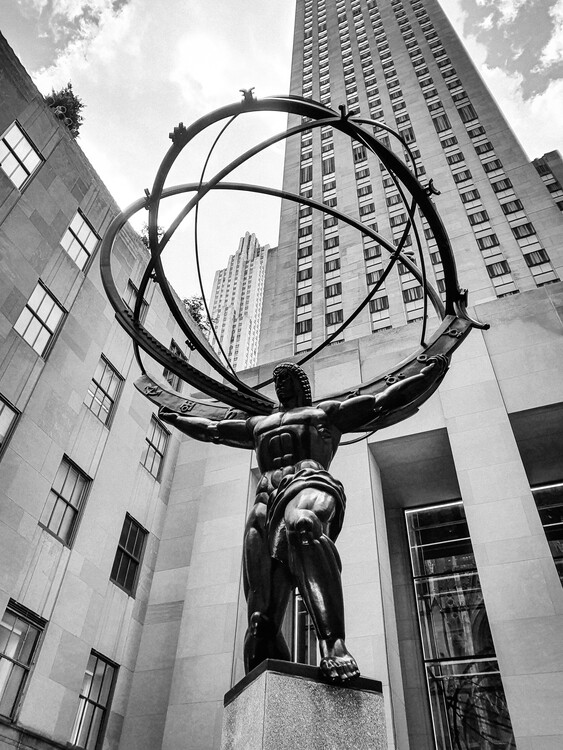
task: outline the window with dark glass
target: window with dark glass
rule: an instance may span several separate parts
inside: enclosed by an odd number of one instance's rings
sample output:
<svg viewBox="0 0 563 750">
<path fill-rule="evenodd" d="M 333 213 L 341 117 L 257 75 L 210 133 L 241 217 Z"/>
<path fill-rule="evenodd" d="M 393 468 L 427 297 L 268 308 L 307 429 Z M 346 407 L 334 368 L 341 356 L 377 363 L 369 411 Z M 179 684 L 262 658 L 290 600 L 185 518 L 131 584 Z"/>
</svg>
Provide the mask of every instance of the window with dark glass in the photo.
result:
<svg viewBox="0 0 563 750">
<path fill-rule="evenodd" d="M 50 293 L 42 284 L 38 283 L 25 307 L 15 323 L 14 328 L 31 347 L 41 356 L 45 354 L 48 347 L 59 327 L 64 315 L 64 310 Z"/>
<path fill-rule="evenodd" d="M 491 278 L 495 278 L 510 273 L 510 268 L 507 262 L 503 260 L 489 265 L 487 265 L 487 272 Z"/>
<path fill-rule="evenodd" d="M 532 488 L 532 492 L 555 564 L 560 580 L 563 586 L 563 483 L 559 482 Z"/>
<path fill-rule="evenodd" d="M 307 292 L 307 293 L 296 296 L 296 307 L 300 307 L 308 305 L 312 303 L 312 292 Z"/>
<path fill-rule="evenodd" d="M 453 174 L 454 182 L 459 183 L 469 180 L 472 176 L 470 170 L 463 170 L 461 171 Z"/>
<path fill-rule="evenodd" d="M 61 245 L 76 264 L 83 269 L 94 251 L 99 240 L 99 236 L 79 209 L 73 218 L 61 241 Z"/>
<path fill-rule="evenodd" d="M 16 409 L 6 400 L 0 395 L 0 457 L 12 434 L 20 413 L 17 409 Z"/>
<path fill-rule="evenodd" d="M 466 123 L 477 118 L 476 112 L 474 108 L 471 104 L 467 104 L 458 108 L 458 111 L 463 122 Z"/>
<path fill-rule="evenodd" d="M 340 259 L 336 259 L 330 260 L 325 262 L 325 273 L 328 273 L 339 269 L 340 267 Z"/>
<path fill-rule="evenodd" d="M 409 289 L 404 289 L 402 292 L 403 299 L 405 303 L 407 303 L 422 299 L 423 295 L 423 290 L 421 286 L 417 286 Z"/>
<path fill-rule="evenodd" d="M 312 165 L 307 165 L 309 166 L 302 167 L 300 173 L 300 184 L 312 181 Z"/>
<path fill-rule="evenodd" d="M 168 440 L 169 433 L 153 415 L 150 425 L 148 433 L 145 439 L 145 445 L 141 460 L 142 465 L 157 479 L 160 479 L 161 468 Z"/>
<path fill-rule="evenodd" d="M 135 284 L 129 279 L 123 300 L 129 309 L 133 312 L 135 308 L 139 292 L 139 291 Z M 145 321 L 148 309 L 148 303 L 143 299 L 141 303 L 141 307 L 139 317 L 141 324 Z"/>
<path fill-rule="evenodd" d="M 308 319 L 297 322 L 295 328 L 295 335 L 301 335 L 312 331 L 312 319 Z"/>
<path fill-rule="evenodd" d="M 79 700 L 78 710 L 71 736 L 70 745 L 87 750 L 95 750 L 99 747 L 105 729 L 117 672 L 117 666 L 96 652 L 92 651 L 86 668 Z"/>
<path fill-rule="evenodd" d="M 18 123 L 14 121 L 0 138 L 0 167 L 16 187 L 20 190 L 42 163 L 42 158 L 30 139 Z"/>
<path fill-rule="evenodd" d="M 378 269 L 376 270 L 368 273 L 366 279 L 367 277 L 367 281 L 368 285 L 372 285 L 377 283 L 383 274 L 383 270 L 382 269 Z"/>
<path fill-rule="evenodd" d="M 376 244 L 377 245 L 367 246 L 364 249 L 364 259 L 371 259 L 376 258 L 381 256 L 381 246 Z"/>
<path fill-rule="evenodd" d="M 130 595 L 134 595 L 142 560 L 146 540 L 148 533 L 139 523 L 128 514 L 126 514 L 110 576 L 110 580 L 119 586 Z"/>
<path fill-rule="evenodd" d="M 474 226 L 478 224 L 483 223 L 489 220 L 488 214 L 486 210 L 482 210 L 471 214 L 468 216 L 470 224 Z"/>
<path fill-rule="evenodd" d="M 387 296 L 383 296 L 377 298 L 370 301 L 370 313 L 380 312 L 389 309 L 389 301 Z"/>
<path fill-rule="evenodd" d="M 515 227 L 511 227 L 513 234 L 516 239 L 522 239 L 535 234 L 535 230 L 534 226 L 530 223 L 526 223 Z"/>
<path fill-rule="evenodd" d="M 451 124 L 446 114 L 441 114 L 433 118 L 433 122 L 436 130 L 439 133 L 451 128 Z"/>
<path fill-rule="evenodd" d="M 301 259 L 310 256 L 312 253 L 312 248 L 311 244 L 306 246 L 300 247 L 298 249 L 298 259 Z"/>
<path fill-rule="evenodd" d="M 459 194 L 463 203 L 467 203 L 476 200 L 480 198 L 480 194 L 477 189 L 473 189 Z"/>
<path fill-rule="evenodd" d="M 337 310 L 326 314 L 325 318 L 327 326 L 335 325 L 343 322 L 343 310 Z"/>
<path fill-rule="evenodd" d="M 86 396 L 85 403 L 88 409 L 106 425 L 110 423 L 123 381 L 123 379 L 102 355 L 99 362 Z"/>
<path fill-rule="evenodd" d="M 180 376 L 177 375 L 170 370 L 165 368 L 163 372 L 163 376 L 165 379 L 175 391 L 179 391 L 180 387 Z M 185 361 L 187 361 L 183 351 L 176 342 L 172 339 L 170 346 L 170 351 L 179 358 Z"/>
<path fill-rule="evenodd" d="M 340 282 L 330 285 L 325 288 L 325 298 L 329 298 L 340 295 L 342 291 L 341 283 Z"/>
<path fill-rule="evenodd" d="M 312 268 L 307 268 L 301 270 L 297 272 L 297 281 L 304 281 L 309 279 L 312 278 Z"/>
<path fill-rule="evenodd" d="M 66 457 L 64 457 L 59 467 L 41 517 L 41 525 L 49 531 L 67 546 L 72 543 L 80 515 L 82 511 L 90 481 L 88 476 Z"/>
<path fill-rule="evenodd" d="M 516 750 L 511 724 L 491 634 L 463 506 L 462 501 L 405 511 L 424 665 L 427 681 L 436 746 L 442 750 L 475 750 L 487 747 L 501 747 L 505 750 Z"/>
<path fill-rule="evenodd" d="M 506 203 L 501 204 L 502 212 L 506 215 L 519 211 L 523 210 L 523 204 L 519 199 L 515 199 Z"/>
<path fill-rule="evenodd" d="M 545 249 L 541 248 L 541 249 L 528 253 L 524 254 L 525 261 L 528 267 L 532 267 L 543 264 L 549 262 L 549 257 Z"/>
<path fill-rule="evenodd" d="M 502 164 L 500 160 L 498 159 L 494 159 L 494 160 L 484 163 L 483 166 L 484 170 L 488 173 L 502 168 Z"/>
<path fill-rule="evenodd" d="M 477 239 L 477 243 L 480 250 L 483 250 L 500 245 L 497 235 L 493 233 L 493 234 L 488 235 Z"/>
<path fill-rule="evenodd" d="M 41 637 L 46 621 L 36 615 L 13 600 L 10 600 L 0 623 L 0 716 L 10 719 L 15 717 L 29 673 L 35 660 Z"/>
</svg>

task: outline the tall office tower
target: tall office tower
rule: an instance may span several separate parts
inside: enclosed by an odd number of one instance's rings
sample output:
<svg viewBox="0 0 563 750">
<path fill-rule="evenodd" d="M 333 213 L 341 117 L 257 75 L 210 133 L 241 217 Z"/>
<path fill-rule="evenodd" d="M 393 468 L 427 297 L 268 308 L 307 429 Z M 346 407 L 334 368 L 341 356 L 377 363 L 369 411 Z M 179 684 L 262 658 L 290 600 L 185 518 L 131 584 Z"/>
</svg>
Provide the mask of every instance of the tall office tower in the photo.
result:
<svg viewBox="0 0 563 750">
<path fill-rule="evenodd" d="M 211 301 L 211 313 L 222 348 L 236 371 L 255 366 L 257 359 L 265 276 L 269 245 L 260 245 L 255 235 L 247 232 L 240 240 L 237 252 L 230 256 L 227 267 L 216 272 L 213 287 Z M 216 342 L 212 340 L 212 345 L 218 354 L 220 350 Z"/>
<path fill-rule="evenodd" d="M 452 241 L 462 285 L 470 290 L 470 304 L 516 294 L 560 279 L 563 254 L 561 239 L 562 217 L 483 82 L 437 0 L 297 0 L 290 92 L 319 101 L 336 110 L 344 103 L 351 112 L 383 122 L 401 134 L 411 147 L 422 183 L 432 178 L 441 194 L 434 199 Z M 267 298 L 275 290 L 280 303 L 265 316 L 263 359 L 302 352 L 319 343 L 349 315 L 379 277 L 387 255 L 374 240 L 363 239 L 357 231 L 317 212 L 284 202 L 278 251 L 271 259 L 272 271 L 266 286 Z M 362 147 L 327 126 L 304 132 L 287 143 L 284 188 L 349 213 L 396 242 L 404 230 L 408 214 L 387 171 Z M 422 288 L 399 263 L 373 300 L 344 334 L 347 340 L 414 321 L 422 315 Z M 420 220 L 429 279 L 442 292 L 443 272 L 429 227 Z M 404 160 L 406 154 L 400 143 L 375 126 L 373 133 Z M 300 118 L 291 116 L 290 125 L 298 124 Z"/>
</svg>

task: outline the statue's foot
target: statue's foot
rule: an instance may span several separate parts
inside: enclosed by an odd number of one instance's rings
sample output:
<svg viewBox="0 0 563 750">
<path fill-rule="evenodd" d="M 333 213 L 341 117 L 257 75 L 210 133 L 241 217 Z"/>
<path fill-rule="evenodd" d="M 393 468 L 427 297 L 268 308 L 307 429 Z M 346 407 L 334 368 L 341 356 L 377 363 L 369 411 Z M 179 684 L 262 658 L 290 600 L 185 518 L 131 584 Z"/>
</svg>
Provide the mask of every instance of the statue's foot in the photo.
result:
<svg viewBox="0 0 563 750">
<path fill-rule="evenodd" d="M 246 674 L 266 659 L 277 659 L 285 661 L 291 661 L 289 649 L 281 632 L 275 629 L 269 618 L 257 611 L 251 615 L 244 641 L 244 660 Z"/>
<path fill-rule="evenodd" d="M 319 644 L 322 656 L 320 664 L 320 669 L 324 676 L 336 682 L 340 682 L 344 683 L 352 681 L 360 675 L 360 672 L 356 662 L 347 649 L 343 639 L 336 639 L 334 642 L 321 640 Z"/>
</svg>

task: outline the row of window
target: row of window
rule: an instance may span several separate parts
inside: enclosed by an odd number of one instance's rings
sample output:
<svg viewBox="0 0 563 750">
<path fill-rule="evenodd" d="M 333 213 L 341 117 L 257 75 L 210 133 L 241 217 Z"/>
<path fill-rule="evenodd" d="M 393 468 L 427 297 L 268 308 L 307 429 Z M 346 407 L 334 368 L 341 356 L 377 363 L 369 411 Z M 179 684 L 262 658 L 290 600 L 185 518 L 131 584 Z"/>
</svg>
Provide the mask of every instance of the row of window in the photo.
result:
<svg viewBox="0 0 563 750">
<path fill-rule="evenodd" d="M 36 660 L 47 624 L 45 620 L 11 599 L 0 622 L 0 716 L 13 721 L 21 704 L 30 673 Z M 97 652 L 92 650 L 88 660 L 78 700 L 78 707 L 69 742 L 69 746 L 90 750 L 95 750 L 102 738 L 106 725 L 118 669 L 117 665 Z"/>
</svg>

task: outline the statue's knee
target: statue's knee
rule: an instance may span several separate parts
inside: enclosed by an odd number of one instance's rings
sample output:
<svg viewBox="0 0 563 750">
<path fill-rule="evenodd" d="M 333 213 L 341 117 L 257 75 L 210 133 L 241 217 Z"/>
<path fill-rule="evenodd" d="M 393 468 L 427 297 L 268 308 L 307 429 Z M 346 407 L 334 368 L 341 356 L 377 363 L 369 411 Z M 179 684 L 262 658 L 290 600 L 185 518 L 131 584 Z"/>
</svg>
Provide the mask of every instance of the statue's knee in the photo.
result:
<svg viewBox="0 0 563 750">
<path fill-rule="evenodd" d="M 321 537 L 323 531 L 321 522 L 317 516 L 313 511 L 305 509 L 294 509 L 286 519 L 286 528 L 290 533 L 290 537 L 293 542 L 298 542 L 303 538 L 313 538 L 317 539 Z"/>
</svg>

